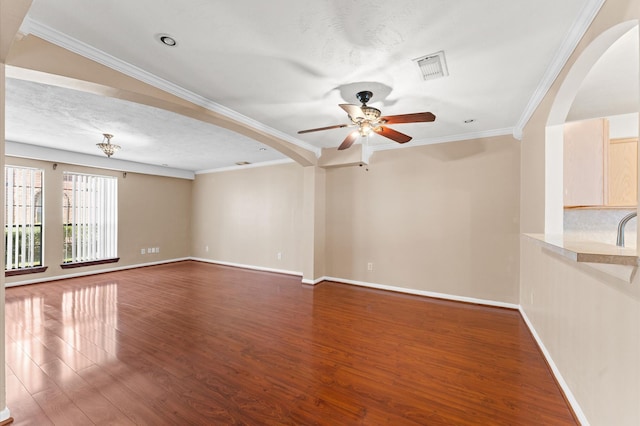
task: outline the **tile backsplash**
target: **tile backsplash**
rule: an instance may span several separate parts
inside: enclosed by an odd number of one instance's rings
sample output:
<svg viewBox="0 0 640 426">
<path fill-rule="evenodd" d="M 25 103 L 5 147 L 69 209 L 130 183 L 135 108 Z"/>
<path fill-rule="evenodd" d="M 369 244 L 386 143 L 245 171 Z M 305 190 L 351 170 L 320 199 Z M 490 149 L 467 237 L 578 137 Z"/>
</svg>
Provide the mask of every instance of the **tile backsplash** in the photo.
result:
<svg viewBox="0 0 640 426">
<path fill-rule="evenodd" d="M 616 245 L 617 228 L 619 222 L 626 214 L 636 211 L 636 209 L 630 208 L 613 209 L 611 208 L 605 208 L 601 209 L 568 209 L 564 210 L 564 232 L 565 236 L 582 240 L 603 242 L 609 244 Z M 637 217 L 629 221 L 625 228 L 625 246 L 635 248 L 637 245 Z"/>
</svg>

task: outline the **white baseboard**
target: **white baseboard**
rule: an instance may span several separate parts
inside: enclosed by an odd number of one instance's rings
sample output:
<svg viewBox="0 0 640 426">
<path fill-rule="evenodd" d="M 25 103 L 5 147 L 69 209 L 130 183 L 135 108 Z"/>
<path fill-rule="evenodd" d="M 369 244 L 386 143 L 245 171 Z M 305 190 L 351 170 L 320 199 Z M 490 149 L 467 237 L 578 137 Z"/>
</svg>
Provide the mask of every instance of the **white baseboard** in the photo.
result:
<svg viewBox="0 0 640 426">
<path fill-rule="evenodd" d="M 306 279 L 303 278 L 302 281 L 303 284 L 311 285 L 315 285 L 321 282 L 326 280 L 326 277 L 322 277 L 314 280 Z"/>
<path fill-rule="evenodd" d="M 105 273 L 150 266 L 172 263 L 182 261 L 191 260 L 209 263 L 235 267 L 266 272 L 271 272 L 297 276 L 303 276 L 301 272 L 269 268 L 243 264 L 193 257 L 186 257 L 182 258 L 178 258 L 146 263 L 129 265 L 75 273 L 33 279 L 13 282 L 4 284 L 6 288 L 24 285 L 42 283 L 59 280 L 78 277 L 94 275 Z"/>
<path fill-rule="evenodd" d="M 401 287 L 358 281 L 333 277 L 324 277 L 315 281 L 331 281 L 348 284 L 372 288 L 417 295 L 435 298 L 483 305 L 513 309 L 518 310 L 520 305 L 516 304 L 485 299 L 481 299 L 455 295 Z"/>
<path fill-rule="evenodd" d="M 521 305 L 519 311 L 527 326 L 537 343 L 553 373 L 567 400 L 571 406 L 575 414 L 582 426 L 589 426 L 589 422 L 576 399 L 572 393 L 568 385 L 562 376 L 559 370 L 555 364 L 552 358 L 525 312 Z"/>
<path fill-rule="evenodd" d="M 298 276 L 302 276 L 304 274 L 301 272 L 293 271 L 271 268 L 263 267 L 252 265 L 242 264 L 217 260 L 202 258 L 190 257 L 189 259 L 191 260 L 221 265 L 234 267 L 265 272 L 270 272 L 282 274 Z"/>
<path fill-rule="evenodd" d="M 71 278 L 94 275 L 105 273 L 137 268 L 178 262 L 192 259 L 188 257 L 184 258 L 178 258 L 140 264 L 135 264 L 122 266 L 82 272 L 46 277 L 9 283 L 5 283 L 6 288 L 17 286 L 42 283 L 47 282 Z"/>
<path fill-rule="evenodd" d="M 0 422 L 2 422 L 8 420 L 11 416 L 8 407 L 6 407 L 0 411 Z"/>
</svg>

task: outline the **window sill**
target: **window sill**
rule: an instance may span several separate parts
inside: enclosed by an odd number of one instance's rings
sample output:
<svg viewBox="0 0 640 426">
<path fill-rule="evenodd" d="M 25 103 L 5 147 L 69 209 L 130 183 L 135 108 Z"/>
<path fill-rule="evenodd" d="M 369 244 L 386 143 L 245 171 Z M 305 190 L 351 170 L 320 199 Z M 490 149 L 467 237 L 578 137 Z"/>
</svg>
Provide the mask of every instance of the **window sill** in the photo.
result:
<svg viewBox="0 0 640 426">
<path fill-rule="evenodd" d="M 64 263 L 59 266 L 63 269 L 69 269 L 81 267 L 91 266 L 104 264 L 115 263 L 119 262 L 119 258 L 112 258 L 108 259 L 104 259 L 92 261 L 82 262 Z"/>
<path fill-rule="evenodd" d="M 46 266 L 40 266 L 42 267 L 23 268 L 17 269 L 5 270 L 5 277 L 17 276 L 22 275 L 32 274 L 45 272 L 46 271 L 48 267 Z"/>
</svg>

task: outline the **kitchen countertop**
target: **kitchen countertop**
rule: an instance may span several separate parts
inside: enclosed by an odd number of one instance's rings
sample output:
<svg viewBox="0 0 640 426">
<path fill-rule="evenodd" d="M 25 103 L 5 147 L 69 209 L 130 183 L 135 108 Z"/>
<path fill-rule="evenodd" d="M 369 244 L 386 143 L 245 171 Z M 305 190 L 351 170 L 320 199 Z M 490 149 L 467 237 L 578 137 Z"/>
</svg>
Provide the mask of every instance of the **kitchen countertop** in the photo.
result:
<svg viewBox="0 0 640 426">
<path fill-rule="evenodd" d="M 614 245 L 598 242 L 573 239 L 560 235 L 530 234 L 523 234 L 541 243 L 544 247 L 565 257 L 578 262 L 617 265 L 638 266 L 639 262 L 637 249 L 633 248 L 619 247 Z"/>
</svg>

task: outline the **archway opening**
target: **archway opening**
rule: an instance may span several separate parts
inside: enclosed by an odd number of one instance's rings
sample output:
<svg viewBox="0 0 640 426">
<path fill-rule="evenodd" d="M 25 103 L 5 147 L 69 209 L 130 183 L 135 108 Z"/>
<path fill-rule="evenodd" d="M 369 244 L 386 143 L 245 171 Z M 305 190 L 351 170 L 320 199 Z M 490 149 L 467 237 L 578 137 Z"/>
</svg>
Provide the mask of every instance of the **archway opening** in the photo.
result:
<svg viewBox="0 0 640 426">
<path fill-rule="evenodd" d="M 639 41 L 637 21 L 630 21 L 616 25 L 604 32 L 591 43 L 574 63 L 562 84 L 555 98 L 547 121 L 545 151 L 545 234 L 562 234 L 573 238 L 615 243 L 615 232 L 619 216 L 628 212 L 608 206 L 608 159 L 609 140 L 635 136 L 636 142 L 635 150 L 615 155 L 623 157 L 634 151 L 635 170 L 633 190 L 637 199 L 637 166 L 638 162 L 637 145 L 640 98 L 638 63 Z M 600 160 L 590 157 L 593 153 L 584 145 L 580 146 L 579 156 L 588 157 L 592 165 L 601 160 L 602 168 L 576 165 L 580 173 L 594 173 L 587 179 L 577 179 L 583 187 L 587 181 L 599 182 L 603 192 L 602 201 L 577 202 L 569 201 L 569 192 L 574 191 L 569 182 L 569 189 L 565 184 L 575 173 L 570 164 L 578 162 L 575 152 L 565 146 L 565 136 L 570 126 L 577 127 L 597 119 L 601 123 L 603 140 L 600 144 L 601 152 L 592 155 L 603 155 Z"/>
</svg>

